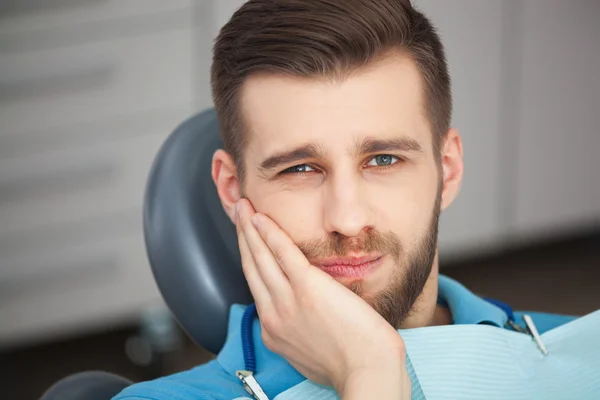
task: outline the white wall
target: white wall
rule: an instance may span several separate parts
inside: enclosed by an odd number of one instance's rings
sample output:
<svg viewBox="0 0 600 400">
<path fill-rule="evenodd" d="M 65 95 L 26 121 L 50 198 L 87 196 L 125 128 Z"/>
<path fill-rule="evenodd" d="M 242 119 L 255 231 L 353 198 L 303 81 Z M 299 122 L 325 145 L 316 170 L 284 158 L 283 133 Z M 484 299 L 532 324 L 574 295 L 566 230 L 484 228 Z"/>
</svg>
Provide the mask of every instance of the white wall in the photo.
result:
<svg viewBox="0 0 600 400">
<path fill-rule="evenodd" d="M 520 59 L 521 70 L 519 99 L 518 132 L 515 154 L 507 154 L 507 160 L 516 163 L 515 188 L 516 199 L 511 229 L 517 239 L 557 236 L 599 223 L 600 214 L 600 1 L 525 0 L 521 2 L 522 27 L 522 39 Z"/>
<path fill-rule="evenodd" d="M 8 2 L 0 16 L 0 209 L 0 348 L 118 325 L 137 320 L 140 311 L 149 305 L 163 305 L 148 264 L 142 232 L 142 206 L 145 184 L 151 164 L 159 148 L 173 128 L 192 113 L 195 94 L 193 79 L 195 75 L 191 0 L 144 0 L 96 2 L 18 2 Z"/>
<path fill-rule="evenodd" d="M 452 125 L 458 129 L 463 139 L 465 172 L 462 188 L 457 200 L 441 216 L 439 241 L 441 252 L 446 256 L 493 247 L 503 238 L 501 205 L 505 199 L 499 183 L 500 177 L 498 144 L 500 132 L 500 104 L 502 84 L 502 53 L 503 15 L 502 2 L 494 0 L 456 0 L 451 2 L 435 0 L 420 0 L 413 3 L 432 20 L 442 38 L 446 51 L 452 81 L 454 104 Z"/>
</svg>

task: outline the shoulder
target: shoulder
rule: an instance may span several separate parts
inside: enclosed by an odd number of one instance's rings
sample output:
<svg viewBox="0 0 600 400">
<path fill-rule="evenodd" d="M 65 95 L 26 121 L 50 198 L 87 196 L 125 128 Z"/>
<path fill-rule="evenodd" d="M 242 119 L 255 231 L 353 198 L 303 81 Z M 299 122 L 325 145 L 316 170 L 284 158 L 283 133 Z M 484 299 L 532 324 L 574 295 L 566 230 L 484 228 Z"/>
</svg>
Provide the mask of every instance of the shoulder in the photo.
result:
<svg viewBox="0 0 600 400">
<path fill-rule="evenodd" d="M 568 315 L 554 314 L 549 313 L 533 312 L 521 311 L 519 312 L 515 312 L 515 317 L 518 322 L 522 321 L 522 315 L 525 314 L 530 315 L 534 322 L 538 331 L 541 334 L 552 329 L 553 329 L 577 319 L 577 317 Z"/>
<path fill-rule="evenodd" d="M 238 378 L 227 373 L 215 359 L 208 363 L 189 370 L 153 380 L 135 384 L 125 389 L 111 400 L 229 400 L 249 397 Z"/>
</svg>

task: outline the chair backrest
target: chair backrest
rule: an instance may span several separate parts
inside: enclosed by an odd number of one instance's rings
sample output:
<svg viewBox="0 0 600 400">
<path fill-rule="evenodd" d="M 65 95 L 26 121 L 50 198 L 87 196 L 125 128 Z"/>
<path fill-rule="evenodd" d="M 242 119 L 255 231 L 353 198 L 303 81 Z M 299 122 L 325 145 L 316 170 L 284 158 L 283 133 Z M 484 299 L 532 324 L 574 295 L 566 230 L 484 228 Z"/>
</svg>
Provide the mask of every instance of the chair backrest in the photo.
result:
<svg viewBox="0 0 600 400">
<path fill-rule="evenodd" d="M 127 379 L 111 373 L 100 371 L 87 371 L 68 376 L 58 381 L 45 391 L 40 400 L 110 400 L 124 389 L 133 383 Z"/>
<path fill-rule="evenodd" d="M 242 272 L 235 228 L 224 211 L 211 177 L 211 162 L 214 151 L 222 146 L 215 110 L 208 110 L 197 115 L 181 124 L 167 139 L 157 155 L 150 173 L 144 200 L 144 229 L 147 252 L 153 273 L 162 296 L 182 327 L 196 343 L 215 354 L 220 350 L 226 338 L 229 309 L 233 303 L 249 304 L 253 301 Z"/>
</svg>

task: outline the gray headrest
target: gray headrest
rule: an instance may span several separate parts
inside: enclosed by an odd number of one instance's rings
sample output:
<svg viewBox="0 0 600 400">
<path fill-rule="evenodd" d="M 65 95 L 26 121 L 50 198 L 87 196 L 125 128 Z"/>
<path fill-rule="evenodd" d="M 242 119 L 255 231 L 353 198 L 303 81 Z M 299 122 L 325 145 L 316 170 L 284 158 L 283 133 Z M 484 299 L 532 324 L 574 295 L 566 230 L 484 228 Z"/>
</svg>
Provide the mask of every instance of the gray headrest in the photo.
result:
<svg viewBox="0 0 600 400">
<path fill-rule="evenodd" d="M 168 138 L 157 155 L 149 177 L 144 204 L 144 229 L 147 251 L 154 276 L 165 301 L 183 328 L 195 342 L 215 354 L 221 349 L 226 337 L 229 308 L 234 303 L 248 304 L 253 301 L 242 272 L 235 228 L 223 210 L 211 177 L 211 162 L 214 151 L 222 146 L 217 119 L 214 110 L 208 110 L 184 122 Z"/>
</svg>

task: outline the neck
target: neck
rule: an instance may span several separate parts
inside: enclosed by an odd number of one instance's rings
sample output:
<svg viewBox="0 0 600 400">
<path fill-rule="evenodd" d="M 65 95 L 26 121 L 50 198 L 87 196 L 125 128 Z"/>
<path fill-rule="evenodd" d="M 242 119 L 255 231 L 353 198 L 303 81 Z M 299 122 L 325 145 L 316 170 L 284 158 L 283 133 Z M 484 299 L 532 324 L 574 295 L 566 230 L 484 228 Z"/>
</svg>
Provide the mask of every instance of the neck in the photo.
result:
<svg viewBox="0 0 600 400">
<path fill-rule="evenodd" d="M 452 318 L 451 314 L 448 308 L 437 304 L 438 292 L 439 265 L 438 260 L 438 253 L 437 251 L 432 265 L 431 272 L 427 280 L 423 290 L 415 302 L 407 318 L 396 328 L 401 329 L 408 329 L 428 326 L 443 325 L 447 325 L 451 324 Z"/>
</svg>

